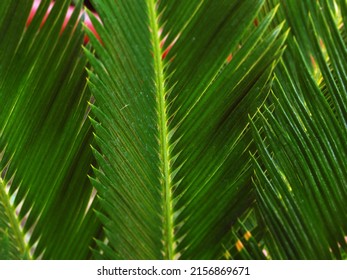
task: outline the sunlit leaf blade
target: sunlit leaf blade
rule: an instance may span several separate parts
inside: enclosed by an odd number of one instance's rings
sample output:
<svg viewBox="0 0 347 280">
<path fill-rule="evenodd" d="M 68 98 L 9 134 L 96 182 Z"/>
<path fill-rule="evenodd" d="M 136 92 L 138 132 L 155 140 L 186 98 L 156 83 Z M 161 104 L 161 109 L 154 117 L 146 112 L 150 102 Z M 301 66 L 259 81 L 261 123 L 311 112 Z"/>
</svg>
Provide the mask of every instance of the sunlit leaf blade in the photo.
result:
<svg viewBox="0 0 347 280">
<path fill-rule="evenodd" d="M 266 106 L 258 114 L 259 118 L 254 124 L 255 135 L 260 157 L 255 160 L 256 174 L 257 204 L 264 223 L 269 230 L 269 234 L 266 240 L 272 259 L 319 259 L 342 258 L 341 252 L 346 251 L 347 216 L 345 211 L 347 194 L 346 129 L 346 105 L 345 74 L 347 69 L 346 58 L 346 46 L 340 34 L 339 20 L 335 17 L 334 10 L 329 1 L 316 1 L 308 5 L 304 5 L 298 10 L 291 5 L 293 1 L 289 1 L 288 6 L 293 26 L 296 31 L 288 42 L 288 50 L 283 57 L 283 61 L 275 71 L 276 77 L 273 88 L 274 95 L 271 99 L 275 109 L 270 111 Z M 305 33 L 305 41 L 301 40 Z M 303 20 L 306 24 L 300 25 Z"/>
<path fill-rule="evenodd" d="M 47 259 L 84 259 L 90 257 L 90 247 L 98 227 L 98 223 L 92 211 L 87 211 L 91 198 L 92 187 L 87 176 L 93 157 L 90 147 L 92 140 L 91 125 L 86 121 L 87 105 L 91 93 L 86 89 L 86 59 L 81 48 L 83 37 L 80 25 L 76 26 L 80 7 L 77 7 L 65 30 L 61 33 L 61 28 L 70 1 L 57 1 L 42 28 L 39 30 L 43 17 L 46 13 L 50 1 L 42 1 L 37 13 L 29 27 L 25 27 L 32 1 L 2 1 L 2 5 L 7 6 L 6 20 L 2 21 L 1 30 L 6 29 L 6 35 L 0 42 L 0 97 L 1 102 L 0 121 L 0 148 L 2 152 L 1 167 L 4 183 L 0 186 L 1 192 L 7 194 L 9 199 L 4 206 L 15 209 L 17 225 L 8 223 L 9 229 L 4 231 L 10 236 L 13 227 L 21 229 L 23 224 L 23 241 L 31 248 L 31 252 L 35 258 L 41 257 Z M 9 189 L 4 188 L 8 182 Z"/>
<path fill-rule="evenodd" d="M 101 253 L 107 258 L 136 259 L 201 259 L 222 258 L 225 251 L 223 240 L 228 237 L 233 223 L 248 210 L 253 200 L 251 184 L 251 165 L 249 153 L 252 140 L 248 125 L 248 115 L 252 115 L 265 99 L 268 91 L 273 66 L 280 55 L 285 36 L 280 34 L 281 26 L 269 31 L 269 25 L 275 12 L 271 12 L 258 27 L 253 26 L 253 21 L 264 1 L 134 1 L 94 1 L 94 5 L 103 23 L 94 18 L 93 22 L 101 39 L 101 43 L 90 34 L 96 55 L 86 50 L 92 66 L 90 74 L 90 87 L 96 100 L 92 107 L 92 119 L 96 138 L 95 155 L 100 168 L 95 168 L 95 175 L 92 181 L 100 197 L 101 209 L 98 213 L 106 232 L 106 239 L 98 241 Z"/>
</svg>

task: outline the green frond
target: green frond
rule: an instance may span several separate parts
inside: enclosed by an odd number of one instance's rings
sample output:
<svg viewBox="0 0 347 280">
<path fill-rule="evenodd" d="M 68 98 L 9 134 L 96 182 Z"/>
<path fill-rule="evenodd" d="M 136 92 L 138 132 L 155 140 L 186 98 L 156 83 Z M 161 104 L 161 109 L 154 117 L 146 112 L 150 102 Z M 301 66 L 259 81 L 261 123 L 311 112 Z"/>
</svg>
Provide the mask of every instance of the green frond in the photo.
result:
<svg viewBox="0 0 347 280">
<path fill-rule="evenodd" d="M 275 110 L 265 107 L 259 111 L 258 118 L 253 124 L 260 157 L 255 160 L 255 172 L 258 208 L 262 219 L 269 232 L 265 242 L 270 250 L 270 255 L 276 259 L 320 259 L 341 258 L 346 248 L 346 215 L 345 211 L 347 190 L 346 155 L 346 105 L 345 74 L 347 69 L 346 58 L 346 45 L 341 34 L 341 27 L 335 19 L 328 1 L 316 1 L 304 6 L 303 1 L 299 10 L 291 4 L 296 1 L 290 1 L 284 7 L 289 10 L 288 19 L 291 29 L 296 30 L 292 34 L 282 61 L 275 71 L 276 78 L 272 89 L 274 95 L 271 99 Z M 340 2 L 339 7 L 346 6 Z M 318 80 L 315 72 L 320 74 Z M 301 20 L 306 23 L 301 25 Z M 300 39 L 305 36 L 305 40 Z"/>
<path fill-rule="evenodd" d="M 28 256 L 28 249 L 34 258 L 57 259 L 89 258 L 89 247 L 92 243 L 99 224 L 87 205 L 91 202 L 92 187 L 87 175 L 91 170 L 90 166 L 93 157 L 90 147 L 92 140 L 91 126 L 85 119 L 90 92 L 86 87 L 86 58 L 81 48 L 83 35 L 80 24 L 76 27 L 80 6 L 76 8 L 65 30 L 61 32 L 62 25 L 70 1 L 57 1 L 42 28 L 40 26 L 50 2 L 43 0 L 30 26 L 26 27 L 26 23 L 33 1 L 1 1 L 6 8 L 1 10 L 3 20 L 0 27 L 6 35 L 0 42 L 0 100 L 1 105 L 0 118 L 0 142 L 2 179 L 0 188 L 1 196 L 0 204 L 5 210 L 0 212 L 2 241 L 7 236 L 11 246 L 20 253 L 9 257 L 17 258 Z"/>
<path fill-rule="evenodd" d="M 106 239 L 98 242 L 101 254 L 108 258 L 135 259 L 203 259 L 222 258 L 225 250 L 223 244 L 225 239 L 229 236 L 232 225 L 247 211 L 254 200 L 251 184 L 252 169 L 249 153 L 253 146 L 248 123 L 248 115 L 253 115 L 266 98 L 270 83 L 272 70 L 281 53 L 286 34 L 281 34 L 282 24 L 269 32 L 269 27 L 275 11 L 268 14 L 257 28 L 252 23 L 264 1 L 122 1 L 93 1 L 102 23 L 93 20 L 102 43 L 92 36 L 91 42 L 95 49 L 95 55 L 86 50 L 86 54 L 91 62 L 90 87 L 95 98 L 92 110 L 96 141 L 95 156 L 99 165 L 92 180 L 99 193 L 101 208 L 99 216 L 106 230 Z"/>
<path fill-rule="evenodd" d="M 289 1 L 281 0 L 92 0 L 96 13 L 87 12 L 98 34 L 92 31 L 81 15 L 83 1 L 58 1 L 42 0 L 30 25 L 27 20 L 34 1 L 21 0 L 17 1 L 3 0 L 0 4 L 0 31 L 3 35 L 0 45 L 0 259 L 275 259 L 342 259 L 347 257 L 347 215 L 345 211 L 347 196 L 347 132 L 347 50 L 347 4 L 345 0 Z M 67 25 L 63 28 L 70 4 L 75 6 Z"/>
</svg>

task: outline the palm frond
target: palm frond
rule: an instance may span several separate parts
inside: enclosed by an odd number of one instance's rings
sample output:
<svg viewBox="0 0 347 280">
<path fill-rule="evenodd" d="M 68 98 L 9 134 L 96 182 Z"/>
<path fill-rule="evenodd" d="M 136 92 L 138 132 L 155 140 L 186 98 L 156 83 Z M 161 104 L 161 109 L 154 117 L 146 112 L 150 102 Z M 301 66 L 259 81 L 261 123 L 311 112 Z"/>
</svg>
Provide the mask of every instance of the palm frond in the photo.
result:
<svg viewBox="0 0 347 280">
<path fill-rule="evenodd" d="M 4 210 L 0 212 L 1 219 L 0 240 L 8 239 L 13 247 L 22 254 L 29 249 L 35 258 L 60 259 L 88 258 L 89 250 L 99 224 L 93 212 L 88 211 L 91 200 L 92 187 L 87 176 L 93 156 L 89 146 L 92 142 L 92 133 L 90 123 L 86 122 L 87 102 L 90 98 L 90 93 L 86 86 L 86 59 L 80 47 L 83 41 L 83 34 L 80 23 L 76 26 L 81 6 L 77 7 L 64 31 L 60 32 L 70 1 L 57 1 L 41 30 L 40 25 L 51 1 L 43 1 L 29 27 L 25 26 L 33 1 L 7 1 L 1 1 L 2 20 L 0 28 L 5 36 L 0 43 L 0 98 L 1 102 L 0 121 L 0 142 L 2 179 L 0 204 Z"/>
<path fill-rule="evenodd" d="M 33 1 L 17 1 L 3 0 L 0 4 L 0 32 L 5 35 L 0 44 L 0 259 L 315 259 L 341 259 L 347 256 L 347 216 L 345 209 L 347 194 L 346 128 L 347 120 L 347 58 L 346 43 L 347 5 L 345 0 L 292 1 L 276 0 L 239 1 L 235 0 L 116 0 L 93 0 L 93 6 L 101 19 L 89 13 L 97 34 L 85 29 L 91 44 L 82 46 L 85 36 L 80 17 L 82 1 L 73 1 L 75 8 L 67 26 L 61 29 L 71 1 L 42 1 L 30 25 L 27 21 Z M 54 6 L 46 19 L 47 10 Z"/>
<path fill-rule="evenodd" d="M 255 160 L 257 188 L 257 205 L 263 221 L 270 232 L 266 241 L 269 248 L 274 248 L 270 252 L 271 257 L 277 259 L 319 259 L 342 258 L 341 251 L 346 250 L 346 221 L 345 204 L 347 191 L 346 154 L 346 80 L 346 46 L 341 34 L 339 22 L 334 15 L 329 1 L 318 1 L 307 3 L 301 2 L 299 11 L 292 5 L 294 1 L 288 1 L 284 5 L 290 12 L 285 14 L 291 18 L 288 22 L 295 32 L 288 42 L 288 49 L 275 72 L 276 78 L 274 84 L 272 101 L 275 109 L 264 108 L 258 113 L 259 119 L 253 123 L 257 145 L 260 157 Z M 338 5 L 343 11 L 346 4 L 340 0 Z M 300 39 L 306 36 L 305 42 Z M 319 75 L 315 75 L 315 70 Z"/>
<path fill-rule="evenodd" d="M 103 257 L 127 259 L 200 259 L 223 258 L 225 250 L 222 243 L 229 235 L 231 227 L 249 208 L 253 200 L 251 181 L 251 163 L 249 155 L 252 140 L 248 125 L 248 118 L 265 99 L 274 64 L 280 55 L 285 36 L 280 34 L 281 25 L 268 32 L 268 27 L 274 15 L 272 10 L 256 29 L 252 23 L 264 1 L 130 1 L 94 1 L 94 5 L 100 16 L 102 23 L 94 18 L 93 22 L 103 43 L 92 37 L 91 42 L 95 49 L 96 56 L 86 50 L 94 71 L 90 71 L 90 86 L 96 101 L 92 106 L 93 120 L 96 137 L 95 155 L 100 168 L 95 168 L 95 176 L 92 180 L 98 191 L 101 207 L 99 214 L 106 231 L 106 239 L 98 241 Z"/>
</svg>

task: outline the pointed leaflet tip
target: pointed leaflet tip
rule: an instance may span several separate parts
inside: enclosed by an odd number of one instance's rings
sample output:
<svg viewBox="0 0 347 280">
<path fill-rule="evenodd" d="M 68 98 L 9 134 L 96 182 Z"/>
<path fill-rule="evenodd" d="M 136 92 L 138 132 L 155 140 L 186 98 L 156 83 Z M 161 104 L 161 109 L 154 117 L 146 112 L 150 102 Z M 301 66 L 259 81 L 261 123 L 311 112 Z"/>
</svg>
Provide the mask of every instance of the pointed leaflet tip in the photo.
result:
<svg viewBox="0 0 347 280">
<path fill-rule="evenodd" d="M 167 56 L 169 52 L 174 45 L 176 43 L 180 36 L 180 34 L 178 34 L 175 38 L 170 44 L 164 51 L 162 54 L 162 60 L 164 60 L 166 56 Z M 166 40 L 166 37 L 163 39 Z M 161 46 L 162 48 L 162 45 Z"/>
<path fill-rule="evenodd" d="M 90 18 L 90 17 L 86 11 L 81 11 L 79 18 L 82 18 L 83 22 L 87 29 L 88 29 L 94 34 L 97 39 L 101 42 L 100 36 L 99 36 L 94 27 Z M 35 0 L 32 7 L 28 18 L 26 24 L 27 28 L 29 26 L 35 16 L 38 9 L 41 3 L 41 0 Z M 71 6 L 70 6 L 66 14 L 60 33 L 62 33 L 65 29 L 74 11 L 75 7 Z M 54 2 L 51 2 L 41 23 L 40 27 L 42 28 L 46 21 L 54 5 Z M 89 40 L 88 36 L 85 36 L 84 40 L 84 44 L 88 44 Z M 94 17 L 101 22 L 100 18 L 99 17 L 96 13 L 92 13 Z"/>
</svg>

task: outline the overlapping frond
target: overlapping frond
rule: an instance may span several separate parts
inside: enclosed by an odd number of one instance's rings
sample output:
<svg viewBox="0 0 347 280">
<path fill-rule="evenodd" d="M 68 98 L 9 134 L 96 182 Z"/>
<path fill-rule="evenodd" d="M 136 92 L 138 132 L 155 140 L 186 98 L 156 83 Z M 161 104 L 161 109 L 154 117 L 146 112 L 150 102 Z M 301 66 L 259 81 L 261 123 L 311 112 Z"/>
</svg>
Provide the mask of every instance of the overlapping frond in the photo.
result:
<svg viewBox="0 0 347 280">
<path fill-rule="evenodd" d="M 347 116 L 347 57 L 346 45 L 347 3 L 343 0 L 294 1 L 270 0 L 241 1 L 237 0 L 92 0 L 100 19 L 90 14 L 97 36 L 86 30 L 92 46 L 82 46 L 84 35 L 79 19 L 82 2 L 77 6 L 64 31 L 62 26 L 70 1 L 56 1 L 48 17 L 44 16 L 52 1 L 43 0 L 29 26 L 27 20 L 33 1 L 5 1 L 0 1 L 0 32 L 5 35 L 0 44 L 0 259 L 85 259 L 89 258 L 138 259 L 338 259 L 346 257 L 347 215 L 345 211 L 347 192 L 346 130 Z"/>
<path fill-rule="evenodd" d="M 259 114 L 259 119 L 254 123 L 256 140 L 259 151 L 260 158 L 255 161 L 258 209 L 269 234 L 266 240 L 272 259 L 319 259 L 342 258 L 341 251 L 346 251 L 346 197 L 347 193 L 346 152 L 346 74 L 346 43 L 342 35 L 344 27 L 339 23 L 346 20 L 346 3 L 338 0 L 336 7 L 329 1 L 316 1 L 308 3 L 304 1 L 283 1 L 283 7 L 287 10 L 288 22 L 293 31 L 288 44 L 288 49 L 275 72 L 276 76 L 273 88 L 273 108 L 265 107 Z M 342 18 L 336 17 L 342 12 Z"/>
<path fill-rule="evenodd" d="M 8 256 L 15 258 L 24 257 L 24 250 L 30 250 L 35 258 L 58 259 L 88 258 L 90 246 L 96 233 L 98 223 L 92 212 L 87 210 L 91 197 L 92 187 L 87 176 L 93 157 L 89 146 L 92 141 L 91 125 L 85 121 L 90 93 L 86 86 L 86 59 L 81 48 L 83 37 L 80 24 L 77 25 L 80 7 L 76 9 L 64 31 L 61 31 L 66 12 L 71 1 L 57 1 L 50 13 L 44 25 L 40 27 L 50 1 L 43 1 L 31 23 L 27 28 L 26 23 L 33 1 L 1 1 L 1 31 L 4 36 L 0 43 L 0 99 L 1 106 L 0 115 L 1 187 L 0 206 L 4 210 L 0 212 L 0 242 L 6 242 L 20 253 Z"/>
<path fill-rule="evenodd" d="M 100 167 L 95 169 L 95 177 L 91 180 L 98 190 L 102 209 L 98 212 L 106 230 L 106 238 L 98 241 L 103 257 L 130 259 L 171 259 L 175 258 L 192 259 L 224 258 L 224 244 L 233 223 L 248 210 L 253 200 L 250 177 L 252 173 L 249 152 L 252 140 L 248 126 L 248 118 L 265 99 L 269 88 L 273 66 L 280 55 L 285 36 L 280 33 L 281 25 L 269 31 L 269 26 L 274 14 L 273 10 L 256 28 L 252 23 L 264 1 L 131 1 L 130 1 L 93 1 L 102 23 L 94 18 L 93 22 L 103 42 L 91 37 L 91 42 L 95 49 L 95 56 L 87 51 L 93 69 L 90 73 L 90 86 L 96 101 L 92 106 L 92 117 L 96 138 L 95 155 Z"/>
</svg>

